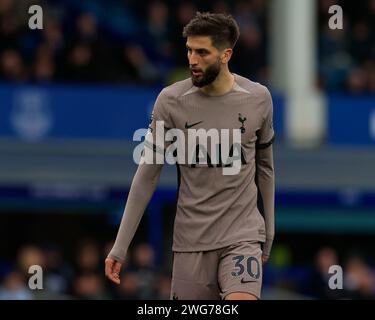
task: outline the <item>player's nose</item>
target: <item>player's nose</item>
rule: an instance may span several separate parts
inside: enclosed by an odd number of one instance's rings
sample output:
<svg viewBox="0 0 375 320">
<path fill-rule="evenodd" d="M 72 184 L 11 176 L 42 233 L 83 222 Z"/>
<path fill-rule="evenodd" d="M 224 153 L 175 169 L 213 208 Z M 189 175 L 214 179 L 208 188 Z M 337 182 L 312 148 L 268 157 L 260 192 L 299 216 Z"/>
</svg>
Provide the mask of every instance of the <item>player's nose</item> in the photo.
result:
<svg viewBox="0 0 375 320">
<path fill-rule="evenodd" d="M 194 67 L 192 66 L 196 67 L 198 64 L 198 60 L 196 55 L 195 54 L 191 54 L 189 58 L 189 63 L 190 67 Z"/>
</svg>

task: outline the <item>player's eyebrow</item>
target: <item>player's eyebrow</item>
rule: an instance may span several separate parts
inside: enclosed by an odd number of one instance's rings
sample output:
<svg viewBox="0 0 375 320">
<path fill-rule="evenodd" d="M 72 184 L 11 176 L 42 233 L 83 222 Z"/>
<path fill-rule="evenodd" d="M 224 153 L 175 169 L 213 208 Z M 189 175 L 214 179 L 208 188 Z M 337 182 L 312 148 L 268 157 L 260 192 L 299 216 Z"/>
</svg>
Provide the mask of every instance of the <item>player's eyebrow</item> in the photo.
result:
<svg viewBox="0 0 375 320">
<path fill-rule="evenodd" d="M 198 48 L 194 50 L 198 52 L 201 53 L 210 53 L 210 51 L 206 48 Z M 186 47 L 188 50 L 192 50 L 192 48 L 190 48 L 186 43 Z"/>
</svg>

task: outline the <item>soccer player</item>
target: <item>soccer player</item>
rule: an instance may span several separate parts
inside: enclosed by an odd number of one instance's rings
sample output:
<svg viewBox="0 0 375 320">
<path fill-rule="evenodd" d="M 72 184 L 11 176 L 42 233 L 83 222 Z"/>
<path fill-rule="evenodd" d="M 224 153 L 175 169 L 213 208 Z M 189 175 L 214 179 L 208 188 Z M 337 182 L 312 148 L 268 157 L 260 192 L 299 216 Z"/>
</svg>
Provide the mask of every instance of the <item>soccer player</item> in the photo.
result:
<svg viewBox="0 0 375 320">
<path fill-rule="evenodd" d="M 186 39 L 187 55 L 192 77 L 163 88 L 155 103 L 152 121 L 148 130 L 153 143 L 145 143 L 145 150 L 149 147 L 153 154 L 164 152 L 168 143 L 163 136 L 165 144 L 157 144 L 156 123 L 163 120 L 165 129 L 181 129 L 188 141 L 188 133 L 191 129 L 240 131 L 240 167 L 237 174 L 223 174 L 223 169 L 230 166 L 229 162 L 223 161 L 214 163 L 213 155 L 197 144 L 193 164 L 178 162 L 178 201 L 173 236 L 173 267 L 170 299 L 213 299 L 246 300 L 260 299 L 262 283 L 262 265 L 268 260 L 274 236 L 274 177 L 272 144 L 274 137 L 272 122 L 273 109 L 271 96 L 267 88 L 229 71 L 228 64 L 239 36 L 239 29 L 235 20 L 228 14 L 199 13 L 184 27 L 183 35 Z M 106 276 L 115 283 L 120 284 L 119 274 L 130 243 L 135 233 L 144 211 L 157 185 L 163 165 L 141 163 L 134 177 L 116 241 L 105 262 Z M 232 146 L 229 156 L 236 156 Z M 200 156 L 206 152 L 204 162 Z"/>
</svg>

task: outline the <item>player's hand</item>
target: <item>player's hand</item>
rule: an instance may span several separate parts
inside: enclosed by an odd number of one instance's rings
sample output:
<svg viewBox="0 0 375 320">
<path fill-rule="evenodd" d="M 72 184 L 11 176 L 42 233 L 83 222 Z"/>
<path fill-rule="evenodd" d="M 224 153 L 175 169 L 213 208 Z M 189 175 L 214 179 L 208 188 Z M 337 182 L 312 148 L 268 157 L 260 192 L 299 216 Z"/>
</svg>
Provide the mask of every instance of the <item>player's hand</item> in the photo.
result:
<svg viewBox="0 0 375 320">
<path fill-rule="evenodd" d="M 120 284 L 120 273 L 122 265 L 123 264 L 111 258 L 107 257 L 105 261 L 105 273 L 106 277 L 110 279 L 113 282 L 117 284 Z"/>
<path fill-rule="evenodd" d="M 269 256 L 263 255 L 262 256 L 262 263 L 264 266 L 267 262 L 269 258 Z"/>
</svg>

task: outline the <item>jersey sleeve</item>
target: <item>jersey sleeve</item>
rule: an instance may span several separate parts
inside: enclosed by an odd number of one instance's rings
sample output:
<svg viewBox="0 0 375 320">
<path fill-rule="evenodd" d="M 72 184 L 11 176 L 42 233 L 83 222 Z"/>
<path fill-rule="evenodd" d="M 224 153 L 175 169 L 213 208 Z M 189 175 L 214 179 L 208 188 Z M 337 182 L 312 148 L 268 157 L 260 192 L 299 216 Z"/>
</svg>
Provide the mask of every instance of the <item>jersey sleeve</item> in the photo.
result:
<svg viewBox="0 0 375 320">
<path fill-rule="evenodd" d="M 169 110 L 172 104 L 173 99 L 167 95 L 164 90 L 158 95 L 158 96 L 155 102 L 152 113 L 151 118 L 148 129 L 145 139 L 145 147 L 155 152 L 164 156 L 165 151 L 168 146 L 171 142 L 166 141 L 165 137 L 167 131 L 174 127 L 172 123 Z"/>
<path fill-rule="evenodd" d="M 117 261 L 124 262 L 128 249 L 137 229 L 146 208 L 154 192 L 160 177 L 164 155 L 165 143 L 164 139 L 166 130 L 172 125 L 167 111 L 170 102 L 162 90 L 157 99 L 154 106 L 150 124 L 145 139 L 144 148 L 141 160 L 136 173 L 133 179 L 125 209 L 114 245 L 108 256 Z M 160 158 L 160 162 L 158 162 L 156 152 L 161 154 Z"/>
<path fill-rule="evenodd" d="M 270 146 L 274 142 L 275 136 L 273 126 L 273 104 L 271 95 L 267 88 L 265 88 L 265 93 L 264 98 L 262 104 L 263 104 L 264 116 L 261 128 L 257 132 L 258 139 L 256 145 L 257 149 L 264 149 Z"/>
</svg>

